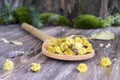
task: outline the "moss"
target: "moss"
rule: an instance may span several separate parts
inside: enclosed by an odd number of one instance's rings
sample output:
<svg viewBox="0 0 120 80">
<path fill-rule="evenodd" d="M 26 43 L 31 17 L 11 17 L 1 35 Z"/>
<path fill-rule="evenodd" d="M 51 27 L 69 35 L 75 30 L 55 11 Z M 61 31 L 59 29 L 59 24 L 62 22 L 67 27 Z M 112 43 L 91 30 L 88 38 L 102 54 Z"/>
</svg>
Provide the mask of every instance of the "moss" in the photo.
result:
<svg viewBox="0 0 120 80">
<path fill-rule="evenodd" d="M 44 14 L 40 14 L 40 18 L 44 24 L 58 25 L 67 26 L 71 25 L 70 24 L 70 21 L 66 18 L 65 17 L 58 14 L 52 13 L 42 13 Z"/>
<path fill-rule="evenodd" d="M 20 8 L 16 9 L 15 14 L 17 18 L 19 23 L 24 23 L 22 22 L 31 23 L 31 18 L 29 10 L 25 7 L 18 7 Z"/>
<path fill-rule="evenodd" d="M 3 21 L 1 17 L 0 18 L 0 25 L 3 24 Z"/>
<path fill-rule="evenodd" d="M 97 28 L 101 28 L 102 27 L 102 23 L 101 20 L 96 17 L 92 15 L 81 15 L 83 16 L 78 16 L 74 22 L 74 26 L 75 28 L 88 29 Z"/>
</svg>

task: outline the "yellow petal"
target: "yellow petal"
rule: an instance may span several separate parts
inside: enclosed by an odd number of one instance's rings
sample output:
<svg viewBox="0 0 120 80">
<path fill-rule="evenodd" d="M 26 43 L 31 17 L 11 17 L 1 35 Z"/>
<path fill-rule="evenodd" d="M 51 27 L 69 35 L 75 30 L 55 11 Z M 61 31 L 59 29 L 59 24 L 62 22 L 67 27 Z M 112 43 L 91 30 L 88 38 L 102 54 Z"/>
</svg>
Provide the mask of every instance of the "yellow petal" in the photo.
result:
<svg viewBox="0 0 120 80">
<path fill-rule="evenodd" d="M 62 51 L 59 46 L 55 46 L 55 52 L 59 54 L 62 54 Z"/>
<path fill-rule="evenodd" d="M 68 47 L 68 45 L 64 42 L 62 43 L 61 43 L 60 47 L 62 51 L 66 50 Z"/>
<path fill-rule="evenodd" d="M 54 53 L 55 52 L 55 48 L 53 46 L 49 46 L 48 49 L 49 52 Z"/>
<path fill-rule="evenodd" d="M 84 48 L 82 48 L 78 50 L 78 53 L 81 55 L 83 55 L 87 53 L 87 50 Z"/>
<path fill-rule="evenodd" d="M 87 65 L 83 63 L 82 63 L 78 65 L 77 70 L 80 72 L 86 72 L 88 69 Z"/>
<path fill-rule="evenodd" d="M 14 64 L 11 60 L 7 59 L 5 63 L 4 62 L 3 70 L 8 71 L 9 71 L 13 70 L 14 66 Z"/>
<path fill-rule="evenodd" d="M 31 66 L 30 70 L 36 72 L 40 71 L 41 67 L 41 65 L 37 63 L 32 63 L 32 68 Z"/>
<path fill-rule="evenodd" d="M 111 65 L 112 63 L 110 59 L 111 58 L 103 57 L 101 60 L 100 64 L 102 65 L 100 66 L 106 67 Z"/>
<path fill-rule="evenodd" d="M 66 37 L 66 42 L 69 46 L 74 43 L 74 40 L 71 38 L 70 37 Z"/>
<path fill-rule="evenodd" d="M 75 37 L 74 41 L 78 43 L 82 43 L 82 39 L 79 37 Z"/>
<path fill-rule="evenodd" d="M 73 48 L 77 49 L 77 50 L 81 49 L 83 45 L 80 43 L 74 43 Z"/>
<path fill-rule="evenodd" d="M 66 55 L 74 55 L 75 53 L 69 48 L 63 53 Z"/>
</svg>

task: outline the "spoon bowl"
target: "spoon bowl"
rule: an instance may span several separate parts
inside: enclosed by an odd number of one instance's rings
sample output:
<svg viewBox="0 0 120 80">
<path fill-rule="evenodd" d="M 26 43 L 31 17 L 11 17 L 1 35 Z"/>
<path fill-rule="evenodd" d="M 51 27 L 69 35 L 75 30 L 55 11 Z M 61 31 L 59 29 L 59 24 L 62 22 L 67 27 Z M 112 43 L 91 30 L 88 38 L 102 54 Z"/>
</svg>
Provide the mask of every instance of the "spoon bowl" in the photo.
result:
<svg viewBox="0 0 120 80">
<path fill-rule="evenodd" d="M 47 51 L 49 45 L 50 47 L 49 41 L 54 39 L 58 39 L 57 38 L 50 36 L 44 33 L 30 25 L 26 23 L 23 23 L 22 26 L 22 28 L 30 33 L 39 39 L 45 42 L 43 43 L 42 48 L 42 52 L 45 56 L 55 59 L 62 60 L 71 61 L 75 61 L 84 60 L 92 58 L 95 54 L 96 53 L 91 53 L 83 55 L 65 55 L 61 54 L 49 53 L 51 52 Z"/>
<path fill-rule="evenodd" d="M 44 55 L 51 58 L 60 60 L 73 61 L 84 60 L 92 58 L 95 54 L 93 53 L 91 53 L 83 55 L 67 55 L 59 54 L 51 53 L 48 51 L 47 50 L 47 49 L 49 45 L 49 41 L 47 40 L 43 43 L 42 47 L 42 51 Z"/>
</svg>

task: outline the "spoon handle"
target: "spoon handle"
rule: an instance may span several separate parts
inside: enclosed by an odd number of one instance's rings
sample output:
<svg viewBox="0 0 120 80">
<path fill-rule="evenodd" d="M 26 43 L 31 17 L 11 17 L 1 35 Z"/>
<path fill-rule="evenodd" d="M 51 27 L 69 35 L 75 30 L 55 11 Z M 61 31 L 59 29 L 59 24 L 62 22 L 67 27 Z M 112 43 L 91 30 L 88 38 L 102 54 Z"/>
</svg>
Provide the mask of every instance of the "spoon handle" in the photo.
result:
<svg viewBox="0 0 120 80">
<path fill-rule="evenodd" d="M 30 33 L 34 36 L 43 41 L 46 41 L 44 40 L 55 38 L 51 36 L 50 36 L 43 32 L 37 29 L 31 25 L 27 24 L 28 23 L 23 23 L 22 26 L 22 28 L 26 31 Z"/>
</svg>

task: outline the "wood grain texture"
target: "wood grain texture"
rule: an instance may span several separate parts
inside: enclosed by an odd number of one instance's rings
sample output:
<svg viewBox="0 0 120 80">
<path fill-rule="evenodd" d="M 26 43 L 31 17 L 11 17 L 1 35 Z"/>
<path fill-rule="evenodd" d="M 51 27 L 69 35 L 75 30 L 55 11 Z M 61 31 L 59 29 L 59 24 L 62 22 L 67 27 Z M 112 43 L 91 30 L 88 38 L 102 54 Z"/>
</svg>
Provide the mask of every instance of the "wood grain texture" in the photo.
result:
<svg viewBox="0 0 120 80">
<path fill-rule="evenodd" d="M 28 33 L 21 29 L 20 25 L 11 25 L 7 26 L 0 26 L 0 38 L 5 38 L 9 40 L 21 41 L 25 44 L 22 46 L 18 46 L 10 44 L 6 44 L 1 41 L 0 42 L 0 80 L 119 80 L 120 76 L 120 27 L 111 27 L 104 29 L 99 29 L 81 30 L 71 29 L 67 27 L 63 27 L 59 26 L 55 27 L 47 27 L 41 28 L 41 30 L 50 35 L 57 37 L 62 37 L 77 34 L 82 35 L 89 36 L 92 34 L 102 31 L 109 30 L 115 33 L 116 38 L 114 40 L 108 41 L 91 40 L 91 42 L 93 45 L 96 53 L 94 57 L 92 59 L 81 61 L 71 61 L 73 62 L 67 61 L 62 61 L 48 58 L 42 54 L 41 49 L 42 41 L 39 40 Z M 27 51 L 29 52 L 21 56 L 15 58 L 11 58 L 11 60 L 13 60 L 15 64 L 15 67 L 13 71 L 11 72 L 4 72 L 2 69 L 4 63 L 8 56 L 8 54 L 10 51 L 14 51 L 15 50 L 22 50 Z M 104 57 L 102 56 L 110 57 L 110 58 L 112 61 L 112 66 L 107 68 L 104 68 L 99 65 L 101 57 Z M 40 71 L 36 73 L 30 72 L 28 70 L 30 67 L 32 62 L 36 62 L 41 64 L 42 67 Z M 82 62 L 87 64 L 89 69 L 88 70 L 86 73 L 79 73 L 76 69 L 77 65 Z M 99 45 L 100 43 L 104 43 L 106 45 L 109 43 L 111 43 L 111 47 L 110 47 L 106 49 L 104 48 L 100 48 Z"/>
</svg>

